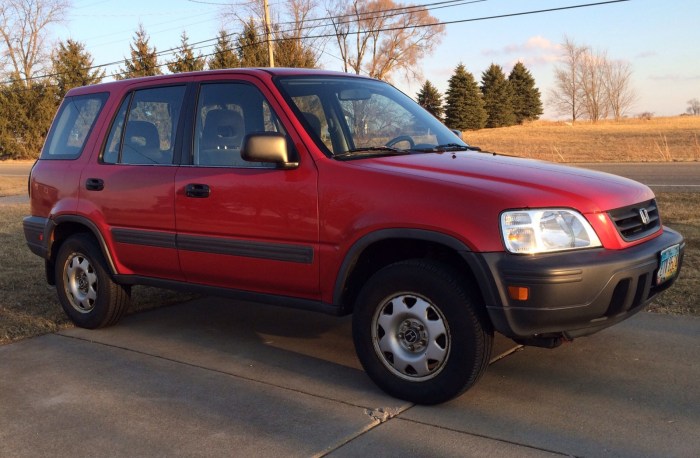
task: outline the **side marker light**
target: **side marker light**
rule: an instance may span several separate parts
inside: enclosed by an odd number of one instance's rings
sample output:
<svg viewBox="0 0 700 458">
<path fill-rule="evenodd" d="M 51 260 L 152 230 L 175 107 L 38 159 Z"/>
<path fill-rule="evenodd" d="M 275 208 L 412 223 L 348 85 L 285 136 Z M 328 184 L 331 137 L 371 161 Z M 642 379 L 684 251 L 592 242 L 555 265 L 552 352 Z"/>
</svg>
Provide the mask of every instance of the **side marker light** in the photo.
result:
<svg viewBox="0 0 700 458">
<path fill-rule="evenodd" d="M 529 298 L 529 288 L 520 286 L 508 286 L 509 295 L 512 300 L 523 301 L 527 301 Z"/>
</svg>

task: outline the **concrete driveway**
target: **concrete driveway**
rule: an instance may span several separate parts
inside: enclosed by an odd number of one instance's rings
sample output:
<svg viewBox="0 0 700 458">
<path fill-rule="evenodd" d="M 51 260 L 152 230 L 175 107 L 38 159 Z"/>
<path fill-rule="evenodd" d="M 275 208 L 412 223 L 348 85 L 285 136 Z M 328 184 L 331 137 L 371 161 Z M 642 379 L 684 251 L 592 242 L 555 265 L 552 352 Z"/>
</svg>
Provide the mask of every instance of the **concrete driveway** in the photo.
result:
<svg viewBox="0 0 700 458">
<path fill-rule="evenodd" d="M 89 457 L 130 456 L 500 456 L 696 456 L 700 447 L 700 319 L 642 313 L 620 325 L 554 350 L 526 348 L 494 362 L 475 388 L 450 403 L 431 407 L 416 406 L 386 396 L 367 379 L 353 353 L 349 319 L 204 297 L 187 303 L 132 315 L 113 328 L 96 331 L 73 329 L 0 347 L 0 457 L 28 456 Z M 503 338 L 497 339 L 497 353 L 509 351 L 515 345 Z"/>
</svg>

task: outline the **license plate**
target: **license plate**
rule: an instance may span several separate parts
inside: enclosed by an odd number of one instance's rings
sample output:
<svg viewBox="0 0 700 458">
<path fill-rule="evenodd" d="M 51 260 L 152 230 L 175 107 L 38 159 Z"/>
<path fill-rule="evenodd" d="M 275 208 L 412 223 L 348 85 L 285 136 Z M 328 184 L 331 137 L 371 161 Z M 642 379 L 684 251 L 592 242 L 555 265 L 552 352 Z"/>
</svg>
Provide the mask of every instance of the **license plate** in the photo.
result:
<svg viewBox="0 0 700 458">
<path fill-rule="evenodd" d="M 678 271 L 679 257 L 679 245 L 674 245 L 665 249 L 660 252 L 660 260 L 659 267 L 656 278 L 656 284 L 658 285 L 670 279 L 676 275 Z"/>
</svg>

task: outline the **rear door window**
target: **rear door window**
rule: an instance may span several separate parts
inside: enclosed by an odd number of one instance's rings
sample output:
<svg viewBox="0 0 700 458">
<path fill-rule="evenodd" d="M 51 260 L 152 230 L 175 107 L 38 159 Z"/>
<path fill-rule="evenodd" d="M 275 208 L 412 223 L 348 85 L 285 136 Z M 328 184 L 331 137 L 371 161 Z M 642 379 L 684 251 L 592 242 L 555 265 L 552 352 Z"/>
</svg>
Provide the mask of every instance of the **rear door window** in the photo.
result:
<svg viewBox="0 0 700 458">
<path fill-rule="evenodd" d="M 86 95 L 69 97 L 65 98 L 59 109 L 46 140 L 41 155 L 41 159 L 76 159 L 81 155 L 87 139 L 108 97 L 106 92 Z"/>
<path fill-rule="evenodd" d="M 175 137 L 184 99 L 186 86 L 171 86 L 146 89 L 136 91 L 124 100 L 114 121 L 108 137 L 102 159 L 102 163 L 145 165 L 167 165 L 173 163 Z"/>
</svg>

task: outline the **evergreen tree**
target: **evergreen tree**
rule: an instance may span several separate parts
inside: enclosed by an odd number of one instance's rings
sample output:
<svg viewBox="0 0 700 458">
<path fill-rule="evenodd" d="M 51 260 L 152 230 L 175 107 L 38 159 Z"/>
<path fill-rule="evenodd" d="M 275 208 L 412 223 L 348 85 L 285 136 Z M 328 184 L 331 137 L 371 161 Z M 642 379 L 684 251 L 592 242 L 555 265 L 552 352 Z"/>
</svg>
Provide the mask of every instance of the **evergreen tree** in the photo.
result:
<svg viewBox="0 0 700 458">
<path fill-rule="evenodd" d="M 316 55 L 311 48 L 306 47 L 301 39 L 295 38 L 291 36 L 280 35 L 280 39 L 276 41 L 274 49 L 274 55 L 275 65 L 281 67 L 310 68 L 315 68 L 317 63 L 317 59 Z"/>
<path fill-rule="evenodd" d="M 487 115 L 484 106 L 481 93 L 477 84 L 472 74 L 466 71 L 464 65 L 459 64 L 453 75 L 448 82 L 448 88 L 445 99 L 445 123 L 449 128 L 464 130 L 474 130 L 483 128 L 485 124 Z"/>
<path fill-rule="evenodd" d="M 199 71 L 203 70 L 206 62 L 205 58 L 200 54 L 196 57 L 193 49 L 188 42 L 188 36 L 184 30 L 181 35 L 181 44 L 176 53 L 173 60 L 167 63 L 167 68 L 173 73 L 179 73 L 193 71 Z"/>
<path fill-rule="evenodd" d="M 211 70 L 231 68 L 235 68 L 240 67 L 240 61 L 229 35 L 224 29 L 220 29 L 216 44 L 214 48 L 214 54 L 210 58 L 208 62 L 208 68 Z"/>
<path fill-rule="evenodd" d="M 83 43 L 69 39 L 65 42 L 60 42 L 52 57 L 53 74 L 57 88 L 56 93 L 58 100 L 62 99 L 71 88 L 100 83 L 105 75 L 104 70 L 99 69 L 91 70 L 93 63 L 93 59 L 89 52 L 86 51 Z"/>
<path fill-rule="evenodd" d="M 483 95 L 484 105 L 488 116 L 486 122 L 486 127 L 490 128 L 510 126 L 515 124 L 516 120 L 513 105 L 513 89 L 507 79 L 500 65 L 492 64 L 486 71 L 482 73 L 481 90 Z"/>
<path fill-rule="evenodd" d="M 134 42 L 130 47 L 130 52 L 131 58 L 124 61 L 124 69 L 113 76 L 118 80 L 146 76 L 160 75 L 162 72 L 158 63 L 156 48 L 150 48 L 149 43 L 149 38 L 141 23 L 134 38 Z"/>
<path fill-rule="evenodd" d="M 254 20 L 252 17 L 244 24 L 242 33 L 238 36 L 237 43 L 239 50 L 239 59 L 243 67 L 265 67 L 269 66 L 267 43 L 264 40 L 258 33 Z"/>
<path fill-rule="evenodd" d="M 438 90 L 433 86 L 428 79 L 424 84 L 417 95 L 417 100 L 420 105 L 436 117 L 436 118 L 441 119 L 444 111 L 442 104 L 442 97 Z"/>
<path fill-rule="evenodd" d="M 285 33 L 276 30 L 273 34 L 275 38 L 274 51 L 275 65 L 281 67 L 315 68 L 317 64 L 317 56 L 312 49 L 304 45 L 303 39 L 291 32 Z M 243 30 L 236 41 L 239 49 L 239 55 L 240 65 L 246 67 L 265 67 L 269 66 L 268 44 L 265 40 L 264 36 L 260 35 L 252 17 L 243 24 Z"/>
<path fill-rule="evenodd" d="M 535 85 L 535 80 L 522 62 L 517 62 L 508 77 L 508 79 L 513 89 L 514 94 L 513 103 L 513 109 L 516 123 L 521 124 L 525 121 L 530 121 L 538 119 L 543 112 L 540 90 Z"/>
<path fill-rule="evenodd" d="M 16 72 L 11 81 L 0 87 L 0 158 L 5 159 L 11 158 L 18 159 L 34 159 L 38 156 L 58 105 L 55 86 L 45 79 L 24 81 Z"/>
</svg>

